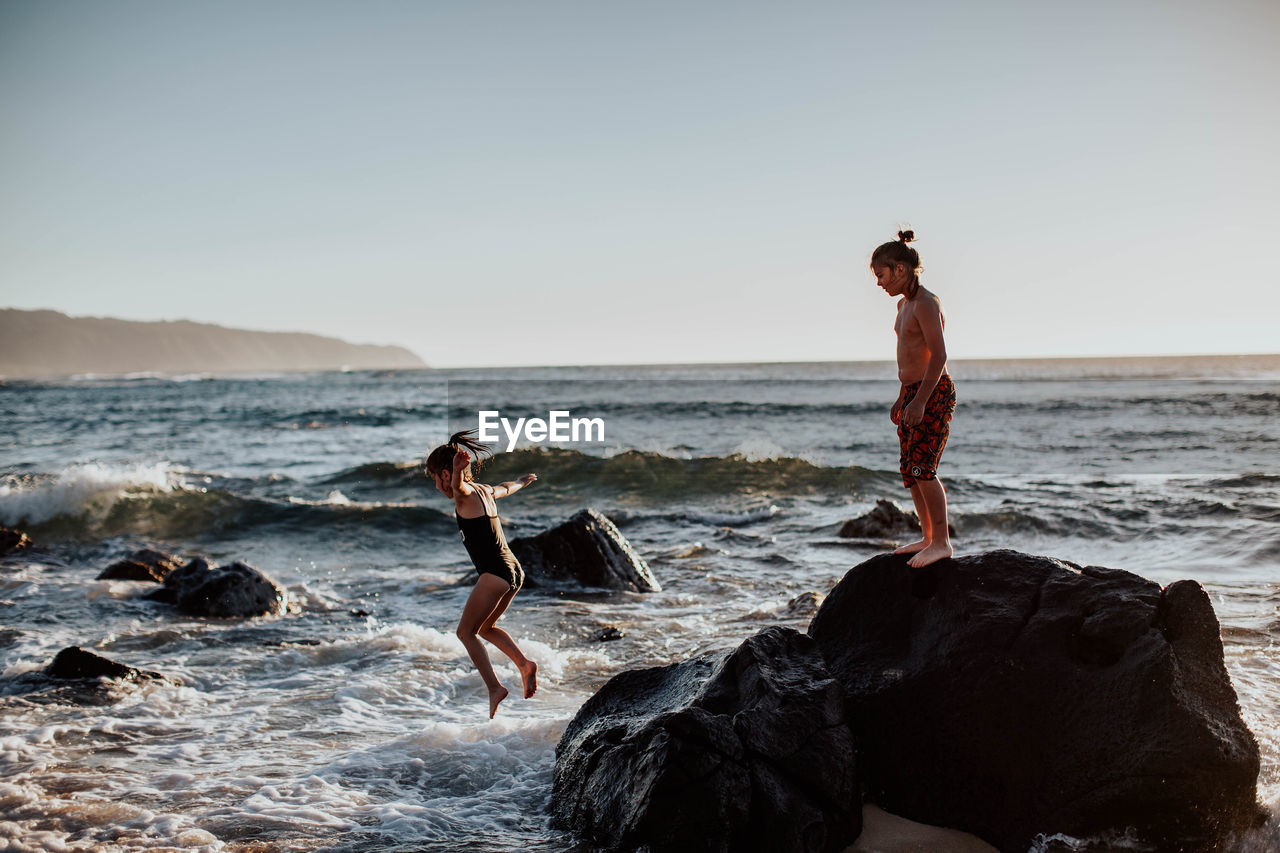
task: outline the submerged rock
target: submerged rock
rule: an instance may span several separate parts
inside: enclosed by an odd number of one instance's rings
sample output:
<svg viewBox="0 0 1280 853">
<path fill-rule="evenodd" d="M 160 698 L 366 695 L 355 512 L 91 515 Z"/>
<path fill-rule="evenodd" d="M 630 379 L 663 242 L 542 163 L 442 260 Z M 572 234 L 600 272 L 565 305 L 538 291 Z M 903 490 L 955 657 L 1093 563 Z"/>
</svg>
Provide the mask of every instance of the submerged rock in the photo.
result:
<svg viewBox="0 0 1280 853">
<path fill-rule="evenodd" d="M 125 580 L 149 581 L 161 584 L 171 572 L 186 565 L 180 558 L 154 549 L 140 549 L 127 558 L 116 562 L 105 569 L 97 576 L 98 580 L 116 579 Z"/>
<path fill-rule="evenodd" d="M 0 683 L 0 695 L 22 695 L 26 701 L 41 703 L 55 703 L 103 705 L 119 700 L 129 688 L 146 682 L 180 683 L 158 672 L 143 670 L 122 664 L 81 648 L 74 646 L 62 649 L 50 664 L 40 671 L 26 673 Z"/>
<path fill-rule="evenodd" d="M 564 523 L 531 537 L 521 537 L 510 540 L 509 545 L 524 569 L 528 586 L 533 587 L 544 585 L 571 582 L 588 586 L 643 592 L 661 592 L 661 587 L 648 566 L 610 520 L 595 510 L 587 508 L 577 513 Z"/>
<path fill-rule="evenodd" d="M 625 636 L 621 629 L 613 625 L 607 625 L 599 628 L 588 638 L 593 642 L 604 642 L 621 640 Z"/>
<path fill-rule="evenodd" d="M 61 680 L 106 678 L 138 682 L 150 680 L 168 681 L 163 675 L 157 672 L 142 670 L 122 664 L 76 646 L 62 649 L 42 672 L 48 677 Z"/>
<path fill-rule="evenodd" d="M 881 555 L 853 568 L 829 595 L 808 629 L 846 693 L 868 800 L 907 819 L 966 830 L 1010 852 L 1025 853 L 1038 833 L 1088 837 L 1126 828 L 1159 849 L 1198 849 L 1257 821 L 1258 745 L 1243 722 L 1224 663 L 1217 619 L 1205 591 L 1194 581 L 1180 581 L 1165 588 L 1126 571 L 1072 564 L 1007 550 L 909 568 L 906 555 Z"/>
<path fill-rule="evenodd" d="M 795 619 L 813 616 L 819 608 L 824 599 L 821 594 L 813 591 L 805 591 L 790 599 L 786 605 L 777 612 L 780 618 Z"/>
<path fill-rule="evenodd" d="M 238 561 L 212 570 L 203 559 L 196 558 L 186 565 L 169 573 L 160 589 L 147 594 L 142 598 L 173 604 L 187 614 L 226 618 L 240 618 L 282 613 L 288 608 L 288 597 L 285 590 L 258 570 Z"/>
<path fill-rule="evenodd" d="M 30 548 L 32 541 L 28 535 L 22 531 L 5 527 L 0 527 L 0 557 Z"/>
<path fill-rule="evenodd" d="M 839 851 L 847 847 L 861 831 L 861 804 L 855 770 L 853 737 L 845 721 L 843 690 L 829 675 L 815 644 L 804 634 L 778 626 L 766 628 L 730 652 L 712 653 L 665 667 L 627 671 L 608 681 L 579 711 L 558 743 L 551 806 L 555 821 L 601 846 L 626 850 L 773 851 Z"/>
<path fill-rule="evenodd" d="M 904 512 L 892 501 L 885 499 L 878 499 L 874 508 L 867 513 L 857 518 L 846 521 L 836 535 L 845 538 L 884 539 L 893 539 L 921 533 L 921 526 L 916 512 Z M 948 525 L 949 535 L 955 536 L 955 526 Z"/>
</svg>

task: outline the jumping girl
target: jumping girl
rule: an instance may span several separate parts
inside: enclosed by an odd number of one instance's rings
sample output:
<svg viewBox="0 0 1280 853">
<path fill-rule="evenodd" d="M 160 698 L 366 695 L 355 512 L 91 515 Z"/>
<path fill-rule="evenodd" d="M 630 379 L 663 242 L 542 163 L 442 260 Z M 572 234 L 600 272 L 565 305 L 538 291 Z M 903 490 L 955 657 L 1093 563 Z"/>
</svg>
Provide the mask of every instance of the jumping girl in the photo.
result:
<svg viewBox="0 0 1280 853">
<path fill-rule="evenodd" d="M 470 451 L 476 453 L 478 469 L 480 455 L 492 456 L 487 446 L 477 441 L 473 430 L 455 433 L 446 444 L 435 448 L 426 459 L 426 472 L 440 492 L 454 501 L 456 518 L 465 547 L 479 576 L 465 606 L 456 632 L 480 674 L 488 690 L 491 719 L 495 716 L 498 706 L 509 694 L 496 677 L 489 656 L 479 638 L 487 640 L 511 659 L 521 673 L 525 699 L 532 697 L 537 691 L 537 664 L 525 657 L 509 634 L 495 625 L 523 584 L 523 570 L 507 544 L 496 508 L 496 499 L 508 496 L 537 480 L 536 474 L 527 474 L 517 480 L 491 486 L 473 480 Z"/>
</svg>

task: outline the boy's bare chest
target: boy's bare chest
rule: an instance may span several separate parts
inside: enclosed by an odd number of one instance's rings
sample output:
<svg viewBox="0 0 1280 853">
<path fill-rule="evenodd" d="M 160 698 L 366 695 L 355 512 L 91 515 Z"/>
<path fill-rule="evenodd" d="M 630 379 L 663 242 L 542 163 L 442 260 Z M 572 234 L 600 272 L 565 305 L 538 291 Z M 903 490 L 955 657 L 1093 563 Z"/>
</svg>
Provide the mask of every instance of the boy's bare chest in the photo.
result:
<svg viewBox="0 0 1280 853">
<path fill-rule="evenodd" d="M 920 336 L 921 332 L 919 324 L 914 312 L 912 303 L 906 302 L 899 307 L 894 326 L 895 333 L 901 338 L 905 335 Z"/>
</svg>

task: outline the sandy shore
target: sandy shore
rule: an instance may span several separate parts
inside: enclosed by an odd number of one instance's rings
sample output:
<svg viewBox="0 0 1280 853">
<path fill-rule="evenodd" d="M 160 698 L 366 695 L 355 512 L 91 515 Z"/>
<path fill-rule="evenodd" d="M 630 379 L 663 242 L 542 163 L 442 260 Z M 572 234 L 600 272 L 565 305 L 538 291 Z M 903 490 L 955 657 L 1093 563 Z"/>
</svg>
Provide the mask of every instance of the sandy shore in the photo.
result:
<svg viewBox="0 0 1280 853">
<path fill-rule="evenodd" d="M 853 846 L 847 849 L 845 853 L 998 853 L 997 849 L 971 834 L 952 829 L 941 828 L 915 822 L 888 813 L 874 805 L 866 804 L 863 809 L 863 831 Z"/>
</svg>

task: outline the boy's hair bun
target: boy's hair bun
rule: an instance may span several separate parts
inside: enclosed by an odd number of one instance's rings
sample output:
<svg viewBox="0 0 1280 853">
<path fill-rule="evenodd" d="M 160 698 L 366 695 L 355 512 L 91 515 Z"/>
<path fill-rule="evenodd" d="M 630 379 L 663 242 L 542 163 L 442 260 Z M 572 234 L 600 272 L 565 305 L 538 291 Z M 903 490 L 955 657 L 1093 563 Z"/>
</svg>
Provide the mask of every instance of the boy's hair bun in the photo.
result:
<svg viewBox="0 0 1280 853">
<path fill-rule="evenodd" d="M 890 266 L 901 263 L 907 266 L 913 273 L 913 282 L 918 284 L 918 274 L 921 268 L 919 253 L 908 245 L 915 237 L 913 230 L 898 230 L 898 240 L 884 243 L 875 249 L 872 255 L 871 262 L 871 267 Z"/>
</svg>

